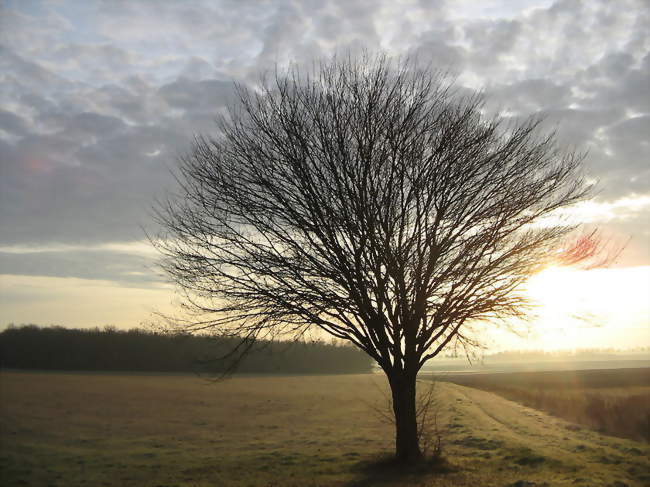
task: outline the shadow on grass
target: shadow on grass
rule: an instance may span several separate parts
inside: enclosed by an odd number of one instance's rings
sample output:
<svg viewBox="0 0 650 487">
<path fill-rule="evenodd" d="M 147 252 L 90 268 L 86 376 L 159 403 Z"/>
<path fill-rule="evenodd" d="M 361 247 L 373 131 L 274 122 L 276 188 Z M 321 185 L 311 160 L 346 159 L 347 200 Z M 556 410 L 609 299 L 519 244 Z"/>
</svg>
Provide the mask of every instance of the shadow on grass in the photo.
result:
<svg viewBox="0 0 650 487">
<path fill-rule="evenodd" d="M 348 483 L 348 487 L 367 487 L 397 484 L 402 485 L 421 484 L 425 477 L 448 474 L 457 471 L 444 457 L 436 457 L 426 458 L 414 464 L 407 464 L 398 461 L 391 455 L 385 454 L 371 459 L 362 461 L 355 465 L 351 470 L 358 476 L 352 482 Z"/>
</svg>

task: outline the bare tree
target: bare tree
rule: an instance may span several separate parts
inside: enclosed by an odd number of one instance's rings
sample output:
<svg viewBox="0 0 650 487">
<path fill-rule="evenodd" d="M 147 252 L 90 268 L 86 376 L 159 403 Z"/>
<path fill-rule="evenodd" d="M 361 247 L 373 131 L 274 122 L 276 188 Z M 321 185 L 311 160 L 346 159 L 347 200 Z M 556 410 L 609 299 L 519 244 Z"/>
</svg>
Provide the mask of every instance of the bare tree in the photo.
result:
<svg viewBox="0 0 650 487">
<path fill-rule="evenodd" d="M 355 344 L 375 360 L 389 380 L 396 428 L 396 457 L 407 462 L 419 458 L 415 379 L 422 365 L 451 344 L 472 344 L 467 325 L 480 320 L 499 322 L 524 317 L 530 309 L 520 284 L 559 255 L 556 251 L 574 227 L 549 223 L 549 215 L 590 195 L 579 174 L 581 155 L 560 150 L 553 135 L 539 135 L 538 119 L 512 125 L 485 116 L 480 95 L 461 97 L 441 74 L 381 56 L 362 60 L 338 59 L 318 65 L 308 72 L 296 68 L 277 74 L 253 90 L 238 86 L 240 106 L 220 121 L 218 136 L 197 138 L 191 152 L 180 160 L 179 193 L 158 206 L 158 217 L 165 231 L 153 241 L 164 254 L 163 268 L 185 294 L 187 308 L 205 316 L 187 324 L 190 330 L 221 329 L 242 337 L 244 350 L 253 339 L 274 331 L 298 334 L 313 327 Z M 573 264 L 593 255 L 595 247 L 590 237 L 563 253 Z"/>
</svg>

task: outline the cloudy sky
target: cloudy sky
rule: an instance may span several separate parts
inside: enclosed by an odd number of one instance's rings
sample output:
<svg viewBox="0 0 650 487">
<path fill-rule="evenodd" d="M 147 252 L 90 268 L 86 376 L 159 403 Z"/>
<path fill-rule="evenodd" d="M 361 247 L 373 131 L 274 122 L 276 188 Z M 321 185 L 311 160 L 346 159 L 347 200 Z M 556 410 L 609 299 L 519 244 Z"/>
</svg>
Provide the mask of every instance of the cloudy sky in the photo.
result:
<svg viewBox="0 0 650 487">
<path fill-rule="evenodd" d="M 556 128 L 563 143 L 589 152 L 585 166 L 590 178 L 598 181 L 600 191 L 596 199 L 575 210 L 581 219 L 619 241 L 631 240 L 617 265 L 601 278 L 604 288 L 590 293 L 606 300 L 613 282 L 635 298 L 635 317 L 615 325 L 636 330 L 630 339 L 611 342 L 619 345 L 650 344 L 648 297 L 650 290 L 650 10 L 647 0 L 509 0 L 505 1 L 399 0 L 156 1 L 152 0 L 2 0 L 0 8 L 0 324 L 30 322 L 76 326 L 135 326 L 148 319 L 152 310 L 171 310 L 173 294 L 152 265 L 155 255 L 146 243 L 142 227 L 149 228 L 151 202 L 173 184 L 169 169 L 188 148 L 193 134 L 213 132 L 213 118 L 232 101 L 232 81 L 250 83 L 264 69 L 329 57 L 332 53 L 380 49 L 392 55 L 413 54 L 456 73 L 460 85 L 485 91 L 491 108 L 515 117 L 543 113 L 548 127 Z"/>
</svg>

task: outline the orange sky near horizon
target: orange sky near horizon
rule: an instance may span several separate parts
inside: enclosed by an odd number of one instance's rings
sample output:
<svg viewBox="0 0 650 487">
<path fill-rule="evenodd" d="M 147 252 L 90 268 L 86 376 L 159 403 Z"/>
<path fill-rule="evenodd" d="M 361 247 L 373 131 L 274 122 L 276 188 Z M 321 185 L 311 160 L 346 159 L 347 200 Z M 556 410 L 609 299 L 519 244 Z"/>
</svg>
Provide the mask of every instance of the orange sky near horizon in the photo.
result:
<svg viewBox="0 0 650 487">
<path fill-rule="evenodd" d="M 514 349 L 559 350 L 591 348 L 634 348 L 650 346 L 650 265 L 583 271 L 556 267 L 550 268 L 531 278 L 527 287 L 531 300 L 537 304 L 535 317 L 522 337 L 495 327 L 486 327 L 481 336 L 490 351 Z M 90 327 L 112 325 L 122 329 L 142 326 L 153 320 L 153 311 L 174 312 L 174 291 L 167 285 L 146 288 L 140 287 L 126 287 L 110 281 L 49 277 L 4 275 L 0 282 L 0 292 L 2 308 L 2 325 L 29 323 L 44 325 L 54 324 L 69 327 Z"/>
</svg>

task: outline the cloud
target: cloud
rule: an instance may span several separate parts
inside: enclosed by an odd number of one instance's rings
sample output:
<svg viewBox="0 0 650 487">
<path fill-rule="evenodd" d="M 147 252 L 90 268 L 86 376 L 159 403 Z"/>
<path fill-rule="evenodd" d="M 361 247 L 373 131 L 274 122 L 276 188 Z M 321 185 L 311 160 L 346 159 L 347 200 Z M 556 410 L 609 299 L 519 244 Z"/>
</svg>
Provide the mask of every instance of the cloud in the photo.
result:
<svg viewBox="0 0 650 487">
<path fill-rule="evenodd" d="M 155 196 L 174 186 L 169 169 L 189 147 L 194 134 L 214 132 L 214 118 L 235 100 L 233 82 L 253 83 L 260 71 L 293 61 L 303 65 L 336 52 L 383 48 L 393 55 L 416 55 L 420 63 L 452 70 L 462 87 L 483 88 L 490 111 L 506 110 L 518 119 L 533 115 L 545 117 L 545 129 L 556 129 L 561 143 L 587 151 L 586 173 L 601 182 L 598 204 L 650 196 L 649 142 L 650 90 L 650 8 L 641 0 L 577 2 L 567 0 L 531 2 L 486 2 L 478 9 L 474 2 L 335 0 L 325 2 L 281 0 L 262 4 L 234 1 L 153 2 L 132 0 L 73 3 L 44 2 L 33 8 L 19 2 L 1 10 L 3 37 L 0 51 L 0 221 L 5 229 L 0 236 L 0 245 L 94 245 L 114 241 L 134 241 L 142 239 L 141 225 L 150 226 L 150 208 Z M 33 265 L 23 256 L 2 255 L 6 272 L 42 273 L 122 280 L 121 270 L 140 262 L 123 253 L 46 253 L 33 254 Z M 650 214 L 646 207 L 623 219 L 624 208 L 615 207 L 613 217 L 600 220 L 622 232 L 635 230 Z M 94 260 L 106 259 L 106 265 L 90 271 Z"/>
<path fill-rule="evenodd" d="M 125 286 L 138 287 L 149 287 L 164 282 L 155 270 L 155 263 L 151 258 L 126 252 L 87 250 L 77 250 L 71 251 L 29 251 L 17 253 L 0 252 L 0 274 L 13 275 L 59 277 L 112 281 Z"/>
<path fill-rule="evenodd" d="M 0 130 L 2 130 L 9 134 L 15 135 L 21 137 L 27 134 L 28 132 L 25 121 L 19 116 L 11 112 L 4 110 L 0 110 Z"/>
<path fill-rule="evenodd" d="M 182 77 L 171 83 L 166 84 L 159 88 L 158 93 L 170 107 L 182 110 L 189 113 L 194 113 L 209 112 L 214 114 L 218 109 L 225 106 L 232 105 L 235 99 L 234 86 L 232 82 L 216 80 L 207 80 L 195 81 Z"/>
</svg>

